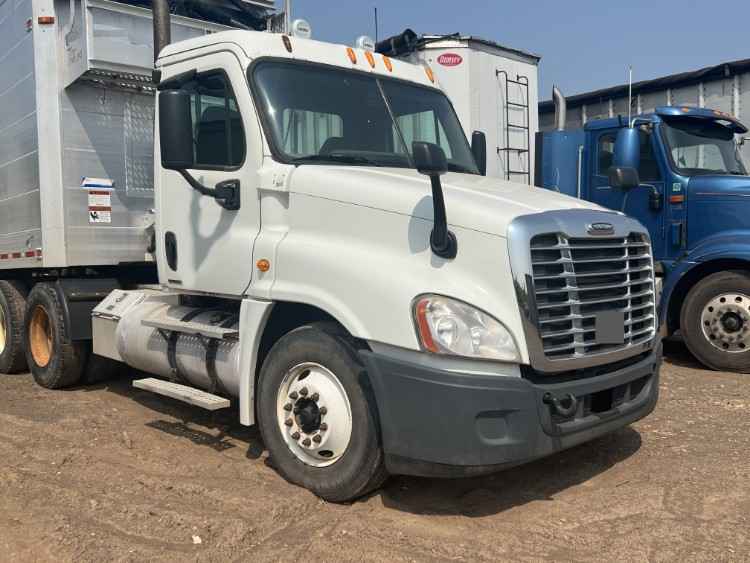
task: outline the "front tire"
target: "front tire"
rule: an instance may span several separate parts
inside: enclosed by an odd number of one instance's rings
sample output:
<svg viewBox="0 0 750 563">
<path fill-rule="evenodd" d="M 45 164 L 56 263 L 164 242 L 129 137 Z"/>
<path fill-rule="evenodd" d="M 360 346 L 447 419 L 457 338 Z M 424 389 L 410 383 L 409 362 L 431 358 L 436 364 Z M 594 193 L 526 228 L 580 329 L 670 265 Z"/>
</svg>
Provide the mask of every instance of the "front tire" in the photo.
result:
<svg viewBox="0 0 750 563">
<path fill-rule="evenodd" d="M 701 363 L 715 370 L 745 373 L 750 373 L 750 276 L 744 271 L 724 271 L 710 275 L 693 287 L 689 292 L 682 306 L 680 322 L 681 333 L 689 350 Z"/>
<path fill-rule="evenodd" d="M 289 481 L 304 487 L 330 502 L 342 502 L 355 499 L 380 486 L 386 478 L 375 403 L 366 385 L 365 371 L 346 335 L 332 324 L 320 323 L 299 328 L 282 337 L 272 348 L 263 365 L 260 375 L 256 409 L 261 433 L 272 460 L 280 474 Z"/>
<path fill-rule="evenodd" d="M 42 283 L 35 285 L 28 297 L 25 317 L 24 338 L 27 364 L 35 380 L 40 386 L 50 389 L 57 389 L 71 386 L 81 382 L 88 354 L 88 348 L 85 342 L 72 341 L 69 336 L 70 332 L 65 319 L 64 309 L 57 292 L 51 284 Z"/>
<path fill-rule="evenodd" d="M 22 372 L 27 369 L 23 341 L 23 331 L 26 300 L 26 290 L 20 283 L 3 280 L 0 283 L 0 373 L 9 374 Z"/>
</svg>

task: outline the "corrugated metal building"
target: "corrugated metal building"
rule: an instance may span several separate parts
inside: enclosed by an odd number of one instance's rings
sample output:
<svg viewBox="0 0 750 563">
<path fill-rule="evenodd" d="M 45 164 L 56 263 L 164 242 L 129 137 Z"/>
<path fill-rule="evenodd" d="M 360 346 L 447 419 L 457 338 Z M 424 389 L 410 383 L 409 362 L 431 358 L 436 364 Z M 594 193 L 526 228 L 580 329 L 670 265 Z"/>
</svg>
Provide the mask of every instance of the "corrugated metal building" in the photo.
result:
<svg viewBox="0 0 750 563">
<path fill-rule="evenodd" d="M 703 107 L 720 110 L 732 114 L 750 128 L 750 59 L 744 59 L 646 81 L 633 83 L 632 115 L 651 111 L 660 106 L 670 105 Z M 616 86 L 568 97 L 566 128 L 580 128 L 586 121 L 628 114 L 628 84 Z M 539 103 L 539 123 L 541 132 L 554 129 L 554 106 L 552 100 Z M 742 147 L 744 161 L 750 164 L 750 141 Z"/>
</svg>

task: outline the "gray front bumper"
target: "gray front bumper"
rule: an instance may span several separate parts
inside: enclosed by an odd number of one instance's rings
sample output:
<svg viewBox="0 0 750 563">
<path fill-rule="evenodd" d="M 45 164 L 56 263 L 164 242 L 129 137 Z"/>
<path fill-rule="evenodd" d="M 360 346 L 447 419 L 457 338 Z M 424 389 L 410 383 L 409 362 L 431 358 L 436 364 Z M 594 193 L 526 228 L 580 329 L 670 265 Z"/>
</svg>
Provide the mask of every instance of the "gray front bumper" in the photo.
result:
<svg viewBox="0 0 750 563">
<path fill-rule="evenodd" d="M 627 362 L 620 362 L 607 371 L 607 366 L 600 366 L 595 374 L 587 376 L 582 370 L 578 375 L 511 377 L 462 374 L 433 369 L 370 352 L 361 352 L 377 403 L 387 467 L 391 473 L 427 476 L 460 476 L 481 474 L 524 463 L 582 443 L 625 426 L 646 416 L 655 408 L 658 397 L 661 344 L 650 352 Z M 577 412 L 568 418 L 557 416 L 543 398 L 547 393 L 560 398 L 570 393 L 579 400 Z"/>
</svg>

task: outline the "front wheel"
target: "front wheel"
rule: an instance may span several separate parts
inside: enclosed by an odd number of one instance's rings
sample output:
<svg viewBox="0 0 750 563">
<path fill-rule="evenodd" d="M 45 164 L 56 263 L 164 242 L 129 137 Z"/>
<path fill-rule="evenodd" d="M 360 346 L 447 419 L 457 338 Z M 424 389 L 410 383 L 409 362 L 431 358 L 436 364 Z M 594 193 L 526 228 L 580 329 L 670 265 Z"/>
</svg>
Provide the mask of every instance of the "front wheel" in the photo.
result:
<svg viewBox="0 0 750 563">
<path fill-rule="evenodd" d="M 297 329 L 284 336 L 274 345 L 264 363 L 260 374 L 257 410 L 261 433 L 272 460 L 280 474 L 289 481 L 307 488 L 322 498 L 334 502 L 352 500 L 381 485 L 386 476 L 380 442 L 376 408 L 372 397 L 364 383 L 365 371 L 345 334 L 333 325 L 320 323 Z"/>
<path fill-rule="evenodd" d="M 750 373 L 750 277 L 747 273 L 739 271 L 724 271 L 710 275 L 693 287 L 689 292 L 682 308 L 680 322 L 681 332 L 688 348 L 699 361 L 711 368 L 722 371 Z"/>
</svg>

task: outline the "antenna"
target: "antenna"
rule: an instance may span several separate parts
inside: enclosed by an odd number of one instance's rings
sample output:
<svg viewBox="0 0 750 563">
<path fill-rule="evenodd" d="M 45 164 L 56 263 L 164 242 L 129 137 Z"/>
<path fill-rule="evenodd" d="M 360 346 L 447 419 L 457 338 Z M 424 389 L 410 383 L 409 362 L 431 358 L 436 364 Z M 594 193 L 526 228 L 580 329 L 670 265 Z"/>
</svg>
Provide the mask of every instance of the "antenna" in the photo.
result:
<svg viewBox="0 0 750 563">
<path fill-rule="evenodd" d="M 379 39 L 379 26 L 378 13 L 378 9 L 376 5 L 374 8 L 374 13 L 375 35 L 375 42 L 377 43 Z"/>
<path fill-rule="evenodd" d="M 292 4 L 291 0 L 285 0 L 284 5 L 284 34 L 291 34 L 291 21 L 292 23 L 291 14 L 292 8 L 291 4 Z"/>
<path fill-rule="evenodd" d="M 628 125 L 631 121 L 632 105 L 632 74 L 633 76 L 632 68 L 632 64 L 629 67 L 629 83 L 628 81 L 629 86 L 628 91 L 629 91 L 628 100 Z"/>
</svg>

